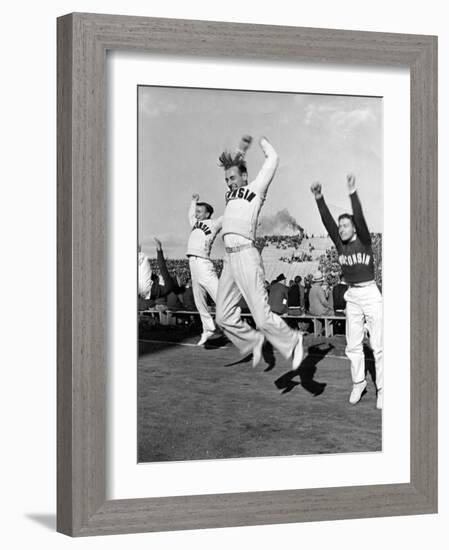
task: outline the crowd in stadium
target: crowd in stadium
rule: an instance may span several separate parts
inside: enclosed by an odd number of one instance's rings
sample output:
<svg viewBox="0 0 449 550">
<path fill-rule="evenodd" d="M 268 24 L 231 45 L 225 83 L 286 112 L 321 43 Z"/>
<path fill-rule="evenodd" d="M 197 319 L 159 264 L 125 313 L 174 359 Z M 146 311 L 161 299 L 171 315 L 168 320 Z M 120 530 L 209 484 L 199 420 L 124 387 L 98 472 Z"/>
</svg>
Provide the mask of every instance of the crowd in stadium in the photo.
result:
<svg viewBox="0 0 449 550">
<path fill-rule="evenodd" d="M 329 272 L 327 277 L 320 272 L 314 275 L 310 274 L 303 279 L 299 275 L 287 283 L 284 274 L 279 274 L 275 280 L 265 282 L 271 309 L 276 313 L 281 314 L 286 313 L 290 310 L 296 310 L 298 314 L 307 313 L 314 315 L 330 315 L 336 310 L 344 310 L 342 299 L 344 284 L 339 281 L 338 277 Z M 183 259 L 172 260 L 168 259 L 167 264 L 168 271 L 177 284 L 174 290 L 166 296 L 151 301 L 140 299 L 140 310 L 156 307 L 161 310 L 167 309 L 174 310 L 196 310 L 192 291 L 190 273 L 187 260 Z M 220 275 L 223 264 L 222 260 L 213 260 L 218 275 Z M 157 273 L 157 265 L 156 260 L 151 260 L 153 272 Z M 247 306 L 242 298 L 240 305 L 243 312 L 247 311 Z M 322 267 L 325 267 L 325 262 L 322 262 Z"/>
<path fill-rule="evenodd" d="M 278 259 L 281 261 L 289 264 L 296 263 L 308 262 L 313 260 L 313 259 L 312 255 L 306 252 L 299 252 L 301 253 L 297 254 L 292 253 L 291 256 L 282 256 Z"/>
<path fill-rule="evenodd" d="M 271 308 L 275 313 L 282 314 L 287 313 L 295 315 L 308 314 L 318 316 L 332 315 L 336 312 L 342 312 L 345 308 L 343 296 L 347 287 L 340 278 L 341 271 L 335 247 L 331 247 L 319 257 L 319 273 L 309 274 L 302 279 L 299 275 L 287 282 L 284 275 L 280 273 L 275 280 L 265 282 Z M 196 307 L 193 297 L 188 259 L 166 259 L 168 271 L 177 284 L 172 292 L 166 296 L 152 301 L 140 299 L 139 309 L 143 310 L 155 307 L 161 311 L 165 309 L 195 311 Z M 376 282 L 381 289 L 382 273 L 381 250 L 382 240 L 380 234 L 372 234 L 376 268 Z M 258 238 L 263 240 L 263 245 L 284 242 L 290 236 L 268 236 Z M 213 263 L 219 277 L 223 267 L 223 260 L 216 258 Z M 291 259 L 302 257 L 293 253 L 290 259 L 281 261 L 311 261 L 311 254 L 303 253 L 309 259 Z M 157 259 L 150 259 L 152 273 L 158 273 Z M 239 305 L 243 312 L 249 311 L 242 297 Z M 309 242 L 310 253 L 313 247 Z M 291 236 L 292 243 L 296 236 Z M 160 284 L 165 284 L 161 279 Z M 211 300 L 210 305 L 214 305 Z"/>
<path fill-rule="evenodd" d="M 269 245 L 274 245 L 278 249 L 285 249 L 294 248 L 295 250 L 301 245 L 303 238 L 303 234 L 298 234 L 296 235 L 271 235 L 261 236 L 257 238 L 257 239 L 262 247 Z"/>
</svg>

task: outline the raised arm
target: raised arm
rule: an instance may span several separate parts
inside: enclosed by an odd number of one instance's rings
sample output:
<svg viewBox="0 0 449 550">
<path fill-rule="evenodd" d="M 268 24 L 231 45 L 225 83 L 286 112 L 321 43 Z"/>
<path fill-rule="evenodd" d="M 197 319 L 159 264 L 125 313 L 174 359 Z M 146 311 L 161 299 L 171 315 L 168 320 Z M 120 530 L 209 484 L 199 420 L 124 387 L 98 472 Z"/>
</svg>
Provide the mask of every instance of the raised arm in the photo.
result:
<svg viewBox="0 0 449 550">
<path fill-rule="evenodd" d="M 222 227 L 223 220 L 223 216 L 220 216 L 220 217 L 213 219 L 213 221 L 216 227 L 217 227 L 217 231 L 220 231 Z"/>
<path fill-rule="evenodd" d="M 157 257 L 157 261 L 160 272 L 164 281 L 165 293 L 167 294 L 171 292 L 175 286 L 175 283 L 168 270 L 164 256 L 161 242 L 158 238 L 154 237 L 154 240 L 156 245 Z"/>
<path fill-rule="evenodd" d="M 189 222 L 191 227 L 193 227 L 197 221 L 196 218 L 195 214 L 196 210 L 196 206 L 199 199 L 199 195 L 195 193 L 192 197 L 192 200 L 189 208 L 188 215 Z"/>
<path fill-rule="evenodd" d="M 357 235 L 362 242 L 366 244 L 371 244 L 371 237 L 363 212 L 356 188 L 356 181 L 354 175 L 350 174 L 347 177 L 347 181 L 350 197 L 352 208 L 354 223 L 357 231 Z"/>
<path fill-rule="evenodd" d="M 336 246 L 340 239 L 338 229 L 338 227 L 329 210 L 322 194 L 322 190 L 320 182 L 316 182 L 311 185 L 311 190 L 315 197 L 321 218 L 324 225 L 331 239 Z"/>
<path fill-rule="evenodd" d="M 253 188 L 263 195 L 266 192 L 273 178 L 279 163 L 279 157 L 274 148 L 266 138 L 262 137 L 259 142 L 261 148 L 265 156 L 265 160 L 263 165 L 252 185 Z"/>
</svg>

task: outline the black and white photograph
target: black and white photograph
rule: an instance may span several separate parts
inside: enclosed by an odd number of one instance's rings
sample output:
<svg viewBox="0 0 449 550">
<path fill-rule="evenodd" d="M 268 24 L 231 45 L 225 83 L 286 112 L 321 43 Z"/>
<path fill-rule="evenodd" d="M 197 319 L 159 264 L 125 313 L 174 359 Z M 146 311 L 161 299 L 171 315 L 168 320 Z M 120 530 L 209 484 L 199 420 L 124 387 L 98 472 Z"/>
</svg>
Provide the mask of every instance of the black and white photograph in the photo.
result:
<svg viewBox="0 0 449 550">
<path fill-rule="evenodd" d="M 6 548 L 117 550 L 128 544 L 135 550 L 216 550 L 243 549 L 272 550 L 282 543 L 317 550 L 336 550 L 360 544 L 363 550 L 388 550 L 396 540 L 407 550 L 444 549 L 449 518 L 449 486 L 444 466 L 449 459 L 449 441 L 442 420 L 449 415 L 445 361 L 444 334 L 448 327 L 449 294 L 443 284 L 449 269 L 445 247 L 449 226 L 445 205 L 449 203 L 449 126 L 445 99 L 449 93 L 449 35 L 444 3 L 342 2 L 222 2 L 61 0 L 57 2 L 9 2 L 3 11 L 2 50 L 3 209 L 2 332 L 2 539 Z"/>
<path fill-rule="evenodd" d="M 378 97 L 146 86 L 138 86 L 138 294 L 139 352 L 137 369 L 138 459 L 139 463 L 189 460 L 371 452 L 382 452 L 383 361 L 382 250 L 383 220 L 382 99 Z"/>
</svg>

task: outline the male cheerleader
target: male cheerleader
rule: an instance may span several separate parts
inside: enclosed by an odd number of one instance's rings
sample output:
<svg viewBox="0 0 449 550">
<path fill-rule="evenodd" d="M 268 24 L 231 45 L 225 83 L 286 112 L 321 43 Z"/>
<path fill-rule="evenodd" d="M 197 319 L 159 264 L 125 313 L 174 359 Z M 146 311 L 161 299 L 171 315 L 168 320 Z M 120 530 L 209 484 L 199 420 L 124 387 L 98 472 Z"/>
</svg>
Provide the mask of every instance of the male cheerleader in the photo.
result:
<svg viewBox="0 0 449 550">
<path fill-rule="evenodd" d="M 141 251 L 141 247 L 139 244 L 138 253 L 138 293 L 140 297 L 146 300 L 154 300 L 166 296 L 175 288 L 176 284 L 168 271 L 163 253 L 161 241 L 157 238 L 153 238 L 156 244 L 157 254 L 157 261 L 160 272 L 164 280 L 164 285 L 162 286 L 154 283 L 157 278 L 152 272 L 149 258 Z"/>
<path fill-rule="evenodd" d="M 261 257 L 255 246 L 256 229 L 259 215 L 269 186 L 272 181 L 278 165 L 278 155 L 266 138 L 261 138 L 259 144 L 265 156 L 265 161 L 257 177 L 249 184 L 244 154 L 253 140 L 250 136 L 243 136 L 237 153 L 225 152 L 218 159 L 225 172 L 225 180 L 228 187 L 222 230 L 226 253 L 224 264 L 218 287 L 216 322 L 223 330 L 225 334 L 236 346 L 242 354 L 253 352 L 253 366 L 257 365 L 260 360 L 265 337 L 276 347 L 285 358 L 292 358 L 292 368 L 297 370 L 303 358 L 303 338 L 301 333 L 292 329 L 277 315 L 271 312 L 265 287 L 265 276 Z M 247 304 L 258 330 L 251 328 L 241 317 L 241 311 L 238 305 L 242 295 Z"/>
<path fill-rule="evenodd" d="M 337 226 L 323 198 L 321 184 L 317 182 L 311 186 L 324 225 L 337 250 L 342 271 L 342 275 L 348 285 L 348 289 L 344 296 L 346 303 L 346 336 L 347 340 L 346 353 L 351 362 L 351 370 L 353 386 L 349 401 L 352 405 L 359 402 L 366 388 L 363 347 L 364 329 L 365 320 L 369 330 L 370 342 L 375 360 L 377 395 L 377 408 L 381 409 L 383 405 L 383 360 L 382 297 L 374 278 L 374 260 L 371 241 L 371 236 L 366 223 L 356 189 L 355 178 L 351 173 L 347 178 L 347 182 L 353 214 L 343 214 L 339 216 Z"/>
<path fill-rule="evenodd" d="M 189 221 L 192 228 L 188 242 L 187 253 L 192 280 L 192 287 L 195 303 L 201 318 L 203 330 L 201 337 L 197 345 L 202 346 L 214 334 L 215 326 L 213 319 L 208 310 L 207 303 L 207 293 L 216 302 L 217 297 L 218 279 L 212 262 L 210 258 L 210 252 L 214 241 L 222 225 L 222 217 L 212 220 L 213 208 L 209 203 L 199 202 L 199 194 L 194 194 L 192 200 L 188 214 Z"/>
</svg>

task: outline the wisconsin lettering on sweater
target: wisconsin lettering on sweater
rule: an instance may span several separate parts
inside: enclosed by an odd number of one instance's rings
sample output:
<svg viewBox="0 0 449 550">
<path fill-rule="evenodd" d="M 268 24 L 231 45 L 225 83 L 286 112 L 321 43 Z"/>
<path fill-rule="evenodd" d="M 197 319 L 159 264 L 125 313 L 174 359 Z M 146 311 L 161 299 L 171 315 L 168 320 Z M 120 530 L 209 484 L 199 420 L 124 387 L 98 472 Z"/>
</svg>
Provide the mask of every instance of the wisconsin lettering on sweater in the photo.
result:
<svg viewBox="0 0 449 550">
<path fill-rule="evenodd" d="M 374 280 L 375 276 L 371 235 L 368 229 L 357 192 L 355 190 L 350 196 L 351 203 L 353 212 L 354 222 L 357 232 L 353 241 L 343 242 L 340 237 L 337 225 L 331 214 L 323 197 L 319 198 L 317 201 L 318 208 L 324 225 L 338 252 L 338 257 L 342 270 L 342 274 L 347 283 L 352 284 L 361 283 Z"/>
<path fill-rule="evenodd" d="M 240 188 L 227 192 L 225 198 L 226 196 L 226 203 L 231 200 L 239 199 L 243 199 L 249 202 L 251 202 L 256 196 L 256 194 L 252 191 L 246 187 L 240 187 Z"/>
</svg>

